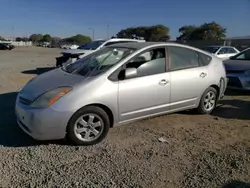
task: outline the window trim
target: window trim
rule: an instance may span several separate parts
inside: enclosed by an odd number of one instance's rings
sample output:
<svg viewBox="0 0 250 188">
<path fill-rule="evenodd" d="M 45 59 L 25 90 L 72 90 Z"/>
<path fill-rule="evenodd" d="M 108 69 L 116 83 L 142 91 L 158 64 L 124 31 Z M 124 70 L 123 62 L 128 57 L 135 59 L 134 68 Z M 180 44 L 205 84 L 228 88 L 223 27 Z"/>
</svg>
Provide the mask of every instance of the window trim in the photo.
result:
<svg viewBox="0 0 250 188">
<path fill-rule="evenodd" d="M 182 70 L 186 70 L 190 69 L 197 68 L 204 66 L 209 66 L 207 65 L 202 65 L 202 63 L 200 61 L 199 53 L 202 53 L 195 50 L 189 48 L 178 46 L 169 46 L 171 45 L 167 46 L 169 53 L 168 52 L 169 62 L 169 72 L 173 72 Z M 198 66 L 196 66 L 185 68 L 181 68 L 173 70 L 171 70 L 171 64 L 172 64 L 171 60 L 170 56 L 171 58 L 170 48 L 172 47 L 176 47 L 186 49 L 192 51 L 196 54 L 197 54 L 198 58 Z"/>
<path fill-rule="evenodd" d="M 165 73 L 169 72 L 169 59 L 170 61 L 167 49 L 167 46 L 158 46 L 156 47 L 151 47 L 144 50 L 139 53 L 138 53 L 129 59 L 114 71 L 108 76 L 108 79 L 112 81 L 123 81 L 118 78 L 121 71 L 124 71 L 126 69 L 126 65 L 134 58 L 144 53 L 153 49 L 155 49 L 164 48 L 165 50 L 165 56 L 166 54 L 165 63 L 165 71 L 162 73 L 155 74 L 151 75 L 143 76 L 138 77 L 129 79 L 125 79 L 123 80 L 128 80 L 140 78 L 151 76 L 152 76 Z"/>
</svg>

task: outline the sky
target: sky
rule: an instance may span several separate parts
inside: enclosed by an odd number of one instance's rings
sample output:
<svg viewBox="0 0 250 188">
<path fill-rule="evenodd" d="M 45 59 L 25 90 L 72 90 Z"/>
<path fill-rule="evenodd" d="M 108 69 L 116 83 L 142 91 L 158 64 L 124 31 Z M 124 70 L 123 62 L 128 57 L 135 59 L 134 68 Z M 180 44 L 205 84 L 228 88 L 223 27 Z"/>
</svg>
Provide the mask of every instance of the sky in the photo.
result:
<svg viewBox="0 0 250 188">
<path fill-rule="evenodd" d="M 173 40 L 179 35 L 178 29 L 184 25 L 199 25 L 205 22 L 215 21 L 223 26 L 227 28 L 227 34 L 229 37 L 250 35 L 250 0 L 1 0 L 0 22 L 1 26 L 0 32 L 0 36 L 7 37 L 28 36 L 33 33 L 50 34 L 53 36 L 66 37 L 78 34 L 82 34 L 92 36 L 92 30 L 88 28 L 93 28 L 95 33 L 95 39 L 110 37 L 118 32 L 122 29 L 129 27 L 144 26 L 148 26 L 158 24 L 162 24 L 170 28 L 170 35 Z"/>
</svg>

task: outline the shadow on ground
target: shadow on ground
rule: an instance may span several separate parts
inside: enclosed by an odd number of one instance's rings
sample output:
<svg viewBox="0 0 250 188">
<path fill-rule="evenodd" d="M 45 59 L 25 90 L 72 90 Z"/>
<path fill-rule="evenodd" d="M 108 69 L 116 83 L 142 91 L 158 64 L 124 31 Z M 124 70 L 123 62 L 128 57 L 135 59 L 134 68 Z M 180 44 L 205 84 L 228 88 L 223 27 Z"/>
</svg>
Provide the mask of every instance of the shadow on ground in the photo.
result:
<svg viewBox="0 0 250 188">
<path fill-rule="evenodd" d="M 246 183 L 241 181 L 240 181 L 235 180 L 231 181 L 222 187 L 223 188 L 250 188 L 250 183 Z"/>
<path fill-rule="evenodd" d="M 226 96 L 250 96 L 250 91 L 238 90 L 227 89 L 225 93 Z"/>
<path fill-rule="evenodd" d="M 31 70 L 27 70 L 22 72 L 24 74 L 35 74 L 39 75 L 49 71 L 55 69 L 55 67 L 46 67 L 44 68 L 39 68 Z"/>
<path fill-rule="evenodd" d="M 212 115 L 223 118 L 230 119 L 250 120 L 249 112 L 250 110 L 250 101 L 246 100 L 244 100 L 245 96 L 250 96 L 250 92 L 248 91 L 247 91 L 227 90 L 225 94 L 225 95 L 230 96 L 243 96 L 243 98 L 241 99 L 230 99 L 230 97 L 219 101 L 218 103 L 218 107 L 213 111 Z"/>
<path fill-rule="evenodd" d="M 223 118 L 230 119 L 231 119 L 250 120 L 249 112 L 250 110 L 250 103 L 249 101 L 234 99 L 230 100 L 225 100 L 219 101 L 218 107 L 212 112 L 212 115 Z"/>
<path fill-rule="evenodd" d="M 21 147 L 38 145 L 57 144 L 63 145 L 68 143 L 62 141 L 52 141 L 40 142 L 33 139 L 24 133 L 18 126 L 16 122 L 15 113 L 15 102 L 17 94 L 16 92 L 11 92 L 13 93 L 6 93 L 0 94 L 0 142 L 0 146 L 13 147 Z"/>
<path fill-rule="evenodd" d="M 222 118 L 229 119 L 249 120 L 250 120 L 249 112 L 250 110 L 250 101 L 243 99 L 249 96 L 250 98 L 250 92 L 246 91 L 239 91 L 229 90 L 225 93 L 228 97 L 225 97 L 225 99 L 219 101 L 217 105 L 217 107 L 211 114 L 211 115 Z M 178 112 L 181 114 L 196 115 L 200 115 L 194 110 L 190 110 L 192 111 L 188 111 Z M 235 99 L 235 97 L 232 99 L 230 99 L 230 97 L 231 96 L 243 96 L 243 98 L 241 99 Z"/>
</svg>

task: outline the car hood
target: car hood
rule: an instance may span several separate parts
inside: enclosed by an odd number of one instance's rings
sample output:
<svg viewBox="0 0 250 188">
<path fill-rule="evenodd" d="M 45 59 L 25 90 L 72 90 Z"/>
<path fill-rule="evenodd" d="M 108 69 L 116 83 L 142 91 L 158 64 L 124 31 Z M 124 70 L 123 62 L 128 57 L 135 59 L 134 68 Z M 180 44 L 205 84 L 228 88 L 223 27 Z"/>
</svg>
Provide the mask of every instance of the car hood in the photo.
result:
<svg viewBox="0 0 250 188">
<path fill-rule="evenodd" d="M 84 54 L 93 52 L 93 50 L 89 50 L 75 49 L 71 49 L 69 50 L 65 50 L 60 53 L 63 54 Z"/>
<path fill-rule="evenodd" d="M 77 75 L 69 74 L 65 72 L 60 68 L 54 70 L 52 70 L 46 73 L 44 73 L 36 77 L 26 84 L 24 88 L 20 91 L 19 95 L 27 99 L 31 100 L 35 100 L 37 97 L 50 90 L 57 88 L 57 87 L 68 86 L 74 87 L 77 83 L 84 81 L 87 78 L 82 76 Z"/>
<path fill-rule="evenodd" d="M 228 70 L 242 70 L 242 71 L 246 70 L 250 70 L 250 61 L 240 60 L 232 60 L 231 59 L 223 61 L 225 66 L 225 69 Z"/>
</svg>

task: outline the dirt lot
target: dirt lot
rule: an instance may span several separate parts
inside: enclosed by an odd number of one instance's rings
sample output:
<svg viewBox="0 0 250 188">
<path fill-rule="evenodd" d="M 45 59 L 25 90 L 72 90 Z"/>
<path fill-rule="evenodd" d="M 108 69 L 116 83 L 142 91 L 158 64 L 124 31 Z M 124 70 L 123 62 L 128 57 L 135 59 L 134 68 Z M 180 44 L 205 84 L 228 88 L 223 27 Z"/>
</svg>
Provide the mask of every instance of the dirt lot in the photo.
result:
<svg viewBox="0 0 250 188">
<path fill-rule="evenodd" d="M 134 187 L 175 188 L 179 187 L 194 188 L 209 188 L 222 187 L 226 188 L 237 187 L 249 187 L 250 177 L 250 93 L 228 91 L 224 100 L 220 102 L 219 106 L 212 115 L 197 115 L 185 112 L 145 120 L 111 129 L 109 136 L 103 143 L 90 147 L 78 147 L 67 145 L 65 141 L 47 142 L 41 143 L 33 140 L 27 136 L 20 130 L 15 122 L 14 111 L 14 104 L 17 91 L 31 78 L 44 71 L 55 64 L 55 58 L 59 53 L 59 49 L 29 48 L 16 48 L 12 51 L 0 51 L 0 142 L 0 187 L 123 187 Z M 159 137 L 164 137 L 166 142 L 157 141 Z"/>
</svg>

